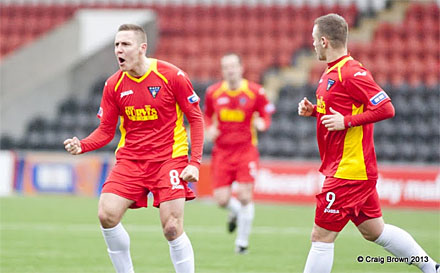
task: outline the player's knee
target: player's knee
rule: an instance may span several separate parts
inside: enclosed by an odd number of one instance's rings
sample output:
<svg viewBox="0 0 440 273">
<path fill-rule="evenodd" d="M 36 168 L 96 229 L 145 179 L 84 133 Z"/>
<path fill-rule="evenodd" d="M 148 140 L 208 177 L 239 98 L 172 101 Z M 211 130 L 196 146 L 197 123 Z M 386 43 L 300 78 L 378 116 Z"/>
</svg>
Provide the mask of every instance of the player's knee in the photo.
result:
<svg viewBox="0 0 440 273">
<path fill-rule="evenodd" d="M 362 235 L 366 240 L 371 241 L 373 242 L 377 240 L 377 239 L 380 235 L 380 232 L 379 234 L 377 233 L 369 232 L 365 232 L 363 233 L 362 234 Z"/>
<path fill-rule="evenodd" d="M 229 202 L 229 198 L 225 197 L 221 197 L 217 196 L 216 201 L 218 205 L 219 206 L 223 208 L 226 208 Z"/>
<path fill-rule="evenodd" d="M 117 225 L 120 221 L 119 217 L 116 215 L 104 210 L 99 210 L 98 213 L 98 217 L 102 227 L 105 228 L 111 228 Z"/>
<path fill-rule="evenodd" d="M 247 194 L 243 194 L 238 197 L 238 198 L 240 202 L 243 206 L 245 206 L 251 202 L 252 200 L 251 195 Z"/>
<path fill-rule="evenodd" d="M 252 187 L 245 186 L 240 189 L 238 193 L 238 199 L 243 206 L 245 206 L 250 203 L 252 202 L 252 196 L 253 192 Z"/>
<path fill-rule="evenodd" d="M 164 227 L 163 226 L 163 231 L 164 235 L 168 241 L 171 241 L 177 238 L 179 234 L 179 226 L 177 222 L 175 221 L 168 221 Z"/>
<path fill-rule="evenodd" d="M 329 232 L 323 232 L 318 230 L 314 228 L 312 231 L 311 236 L 311 241 L 313 242 L 317 242 L 332 243 L 335 241 L 336 237 L 337 236 L 333 233 Z"/>
<path fill-rule="evenodd" d="M 310 238 L 312 242 L 316 242 L 320 240 L 319 234 L 314 230 L 312 230 Z"/>
</svg>

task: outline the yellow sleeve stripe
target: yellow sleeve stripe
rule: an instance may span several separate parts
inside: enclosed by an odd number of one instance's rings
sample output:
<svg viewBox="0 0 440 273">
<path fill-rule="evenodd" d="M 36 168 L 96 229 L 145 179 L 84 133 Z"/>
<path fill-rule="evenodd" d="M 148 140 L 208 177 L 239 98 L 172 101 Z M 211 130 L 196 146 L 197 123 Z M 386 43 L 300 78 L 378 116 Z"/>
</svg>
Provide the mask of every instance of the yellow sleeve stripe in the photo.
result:
<svg viewBox="0 0 440 273">
<path fill-rule="evenodd" d="M 255 98 L 255 94 L 249 89 L 247 88 L 243 91 L 250 99 L 254 99 Z"/>
<path fill-rule="evenodd" d="M 153 61 L 151 68 L 151 70 L 167 84 L 168 84 L 168 79 L 162 74 L 158 71 L 157 66 L 157 59 L 152 59 Z"/>
<path fill-rule="evenodd" d="M 246 95 L 251 99 L 254 99 L 255 98 L 255 94 L 249 89 L 249 84 L 248 80 L 244 79 L 242 83 L 241 88 Z"/>
<path fill-rule="evenodd" d="M 122 75 L 115 86 L 114 91 L 116 92 L 124 77 L 126 73 L 127 72 L 123 72 Z"/>
<path fill-rule="evenodd" d="M 342 76 L 341 71 L 341 67 L 338 67 L 338 73 L 339 81 L 342 82 Z"/>
</svg>

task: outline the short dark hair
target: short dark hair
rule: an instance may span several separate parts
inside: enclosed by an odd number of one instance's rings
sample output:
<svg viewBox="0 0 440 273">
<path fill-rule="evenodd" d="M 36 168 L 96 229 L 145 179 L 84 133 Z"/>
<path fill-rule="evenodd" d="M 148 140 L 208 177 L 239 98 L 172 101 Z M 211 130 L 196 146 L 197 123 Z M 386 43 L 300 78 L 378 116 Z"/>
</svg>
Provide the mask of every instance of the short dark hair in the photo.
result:
<svg viewBox="0 0 440 273">
<path fill-rule="evenodd" d="M 319 17 L 313 22 L 318 28 L 318 32 L 319 36 L 323 36 L 327 38 L 333 48 L 337 48 L 346 47 L 347 43 L 348 35 L 348 27 L 347 23 L 343 17 L 337 14 L 332 13 Z"/>
<path fill-rule="evenodd" d="M 119 26 L 118 31 L 133 31 L 136 33 L 137 33 L 141 43 L 147 43 L 147 36 L 144 30 L 141 26 L 134 24 L 124 24 Z"/>
</svg>

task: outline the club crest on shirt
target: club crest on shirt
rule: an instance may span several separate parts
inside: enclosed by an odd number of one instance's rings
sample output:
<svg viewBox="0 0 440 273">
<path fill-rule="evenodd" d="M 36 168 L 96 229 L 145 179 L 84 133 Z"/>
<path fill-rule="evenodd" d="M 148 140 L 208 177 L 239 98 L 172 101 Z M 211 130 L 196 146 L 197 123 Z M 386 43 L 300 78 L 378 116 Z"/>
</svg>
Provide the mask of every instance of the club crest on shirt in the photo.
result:
<svg viewBox="0 0 440 273">
<path fill-rule="evenodd" d="M 327 86 L 326 90 L 328 91 L 333 85 L 335 82 L 334 80 L 330 79 L 328 79 Z"/>
<path fill-rule="evenodd" d="M 161 88 L 160 86 L 148 86 L 149 91 L 153 97 L 153 98 L 157 98 L 156 97 Z"/>
<path fill-rule="evenodd" d="M 244 97 L 241 97 L 239 100 L 240 105 L 245 105 L 247 101 L 248 100 Z"/>
</svg>

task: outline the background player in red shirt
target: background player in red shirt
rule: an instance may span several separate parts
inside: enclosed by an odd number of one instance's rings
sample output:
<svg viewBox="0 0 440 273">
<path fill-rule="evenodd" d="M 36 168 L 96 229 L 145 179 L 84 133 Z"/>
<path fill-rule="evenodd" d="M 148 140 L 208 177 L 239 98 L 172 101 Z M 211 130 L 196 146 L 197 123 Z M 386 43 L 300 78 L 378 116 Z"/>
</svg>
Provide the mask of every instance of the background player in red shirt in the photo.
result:
<svg viewBox="0 0 440 273">
<path fill-rule="evenodd" d="M 194 199 L 195 195 L 188 187 L 187 182 L 194 182 L 198 181 L 203 142 L 203 118 L 199 105 L 199 98 L 195 93 L 187 76 L 183 71 L 169 63 L 146 57 L 147 38 L 143 29 L 136 25 L 126 24 L 120 26 L 115 38 L 115 53 L 120 69 L 106 81 L 99 111 L 100 125 L 92 134 L 80 141 L 75 137 L 64 141 L 66 150 L 74 155 L 98 149 L 109 143 L 113 139 L 119 116 L 120 122 L 121 138 L 116 153 L 116 163 L 105 183 L 99 201 L 98 215 L 111 260 L 117 272 L 134 272 L 130 254 L 130 239 L 120 221 L 128 208 L 147 207 L 148 193 L 152 192 L 154 199 L 153 205 L 159 208 L 164 235 L 169 242 L 171 259 L 177 273 L 194 273 L 194 257 L 191 243 L 183 229 L 184 201 Z M 191 160 L 188 165 L 188 143 L 183 121 L 184 113 L 191 127 L 191 137 L 192 147 Z"/>
<path fill-rule="evenodd" d="M 412 257 L 421 257 L 413 263 L 424 272 L 436 272 L 437 265 L 405 230 L 384 223 L 376 189 L 377 167 L 373 139 L 373 123 L 389 118 L 394 117 L 394 108 L 388 96 L 374 81 L 369 71 L 347 54 L 348 27 L 344 18 L 335 14 L 329 14 L 316 19 L 313 30 L 313 43 L 319 59 L 328 63 L 328 67 L 320 79 L 316 94 L 318 104 L 314 105 L 305 97 L 299 104 L 298 113 L 302 116 L 315 116 L 317 120 L 317 138 L 322 164 L 320 170 L 326 177 L 321 193 L 316 196 L 317 202 L 314 225 L 311 236 L 312 244 L 305 267 L 304 272 L 323 273 L 330 272 L 332 268 L 335 238 L 349 220 L 353 221 L 364 238 L 384 247 L 388 251 L 398 257 L 407 257 L 410 264 Z"/>
<path fill-rule="evenodd" d="M 243 68 L 239 55 L 232 53 L 224 55 L 221 59 L 221 67 L 224 80 L 207 88 L 204 112 L 208 139 L 216 139 L 212 154 L 212 168 L 214 196 L 219 206 L 230 210 L 228 231 L 233 232 L 237 226 L 236 252 L 240 254 L 247 254 L 248 241 L 254 216 L 254 205 L 252 201 L 254 183 L 258 165 L 259 154 L 258 154 L 256 129 L 260 131 L 267 130 L 270 125 L 271 117 L 275 107 L 267 100 L 263 88 L 259 85 L 242 78 Z M 231 186 L 234 181 L 238 182 L 237 192 L 238 200 L 231 196 Z"/>
</svg>

